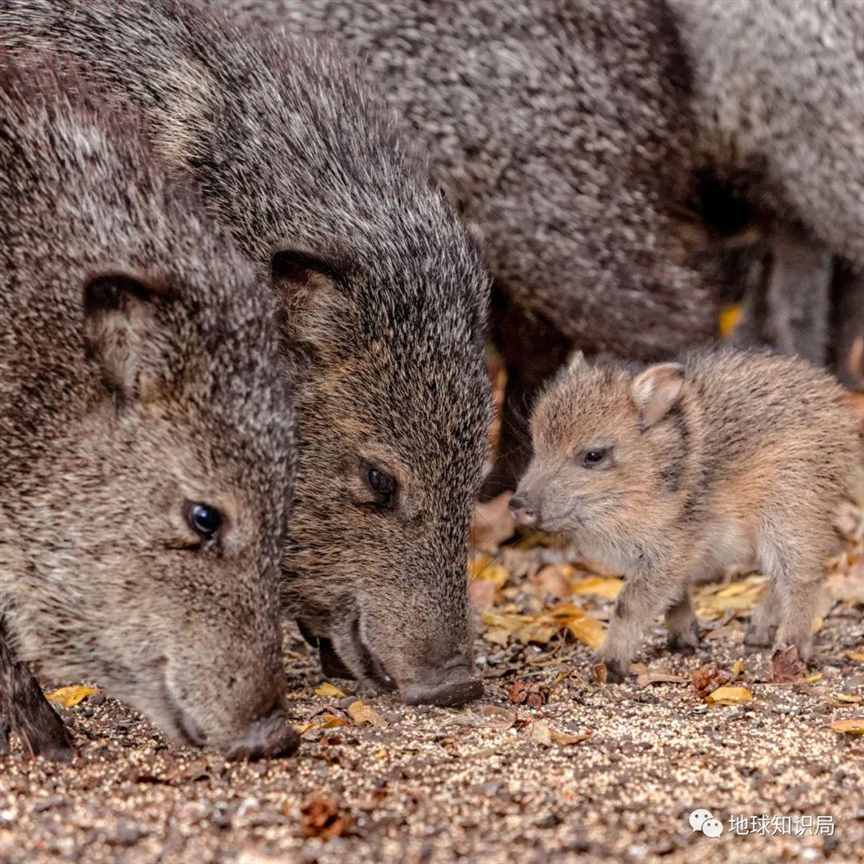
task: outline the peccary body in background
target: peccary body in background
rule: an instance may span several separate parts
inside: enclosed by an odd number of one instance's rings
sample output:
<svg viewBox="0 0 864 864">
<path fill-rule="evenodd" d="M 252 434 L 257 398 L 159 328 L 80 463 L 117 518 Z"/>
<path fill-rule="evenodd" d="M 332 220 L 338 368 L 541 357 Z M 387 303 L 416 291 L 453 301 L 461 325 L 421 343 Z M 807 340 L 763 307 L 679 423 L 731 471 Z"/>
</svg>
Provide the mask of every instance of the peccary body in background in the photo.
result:
<svg viewBox="0 0 864 864">
<path fill-rule="evenodd" d="M 458 702 L 476 694 L 466 578 L 468 523 L 484 460 L 490 403 L 483 356 L 488 284 L 476 251 L 419 163 L 404 152 L 388 113 L 379 109 L 352 69 L 321 45 L 258 36 L 248 42 L 230 27 L 173 0 L 114 2 L 110 0 L 0 0 L 0 48 L 23 63 L 38 64 L 53 55 L 79 60 L 92 84 L 143 109 L 155 147 L 170 163 L 190 170 L 203 188 L 211 211 L 229 226 L 258 267 L 272 277 L 286 310 L 285 345 L 289 363 L 304 373 L 298 392 L 298 472 L 296 500 L 284 562 L 286 604 L 309 635 L 330 640 L 348 670 L 368 684 L 396 686 L 409 701 Z"/>
<path fill-rule="evenodd" d="M 762 226 L 769 260 L 762 289 L 755 294 L 763 309 L 749 309 L 758 331 L 754 335 L 784 351 L 800 353 L 817 362 L 824 362 L 832 352 L 839 375 L 850 385 L 861 387 L 864 377 L 864 192 L 864 6 L 856 0 L 804 0 L 791 4 L 782 0 L 668 0 L 691 61 L 700 163 L 754 208 L 754 220 Z M 832 275 L 836 316 L 832 323 Z"/>
<path fill-rule="evenodd" d="M 803 659 L 810 657 L 812 619 L 826 559 L 837 541 L 831 518 L 848 488 L 858 455 L 856 423 L 835 380 L 800 359 L 730 350 L 689 355 L 681 363 L 658 364 L 638 373 L 617 365 L 592 367 L 578 353 L 541 399 L 531 420 L 535 455 L 510 504 L 519 522 L 570 535 L 588 558 L 625 571 L 626 578 L 600 655 L 613 675 L 625 675 L 647 625 L 663 611 L 674 642 L 692 645 L 697 636 L 687 583 L 695 576 L 735 565 L 754 565 L 771 578 L 766 598 L 754 614 L 747 641 L 769 645 L 775 625 L 777 645 L 794 645 Z"/>
<path fill-rule="evenodd" d="M 700 269 L 687 257 L 692 218 L 683 209 L 694 193 L 693 164 L 695 133 L 689 107 L 689 67 L 664 4 L 645 0 L 623 3 L 563 0 L 474 0 L 429 4 L 423 0 L 206 0 L 249 27 L 338 36 L 363 55 L 366 78 L 382 85 L 410 133 L 429 149 L 436 179 L 449 191 L 467 221 L 478 227 L 495 281 L 492 315 L 495 340 L 507 363 L 508 389 L 502 433 L 502 459 L 487 489 L 509 486 L 522 470 L 529 448 L 526 418 L 539 384 L 560 366 L 575 345 L 590 354 L 605 352 L 648 360 L 664 358 L 714 337 L 719 303 L 713 264 Z"/>
<path fill-rule="evenodd" d="M 338 36 L 364 55 L 367 77 L 382 85 L 410 131 L 429 149 L 437 178 L 451 190 L 468 220 L 479 226 L 496 281 L 493 323 L 509 374 L 500 469 L 492 480 L 507 486 L 524 461 L 528 443 L 518 433 L 518 415 L 527 413 L 538 383 L 562 363 L 570 346 L 645 360 L 659 359 L 714 338 L 718 295 L 742 301 L 746 314 L 734 338 L 746 344 L 766 344 L 823 365 L 833 358 L 845 383 L 862 386 L 864 349 L 864 291 L 841 264 L 832 282 L 837 254 L 856 260 L 859 237 L 861 122 L 860 4 L 845 0 L 835 10 L 827 0 L 808 0 L 792 9 L 783 0 L 592 2 L 588 0 L 475 0 L 429 4 L 420 0 L 200 0 L 250 27 Z"/>
<path fill-rule="evenodd" d="M 278 596 L 280 540 L 290 498 L 293 467 L 291 394 L 278 368 L 278 330 L 273 301 L 256 284 L 253 270 L 231 243 L 200 220 L 201 202 L 188 191 L 167 183 L 129 116 L 99 117 L 83 95 L 71 102 L 59 93 L 80 91 L 80 81 L 0 72 L 0 588 L 0 712 L 21 734 L 31 752 L 64 757 L 70 745 L 61 725 L 23 664 L 35 660 L 51 679 L 94 680 L 187 743 L 217 745 L 235 757 L 290 752 L 299 740 L 282 712 L 283 678 Z"/>
</svg>

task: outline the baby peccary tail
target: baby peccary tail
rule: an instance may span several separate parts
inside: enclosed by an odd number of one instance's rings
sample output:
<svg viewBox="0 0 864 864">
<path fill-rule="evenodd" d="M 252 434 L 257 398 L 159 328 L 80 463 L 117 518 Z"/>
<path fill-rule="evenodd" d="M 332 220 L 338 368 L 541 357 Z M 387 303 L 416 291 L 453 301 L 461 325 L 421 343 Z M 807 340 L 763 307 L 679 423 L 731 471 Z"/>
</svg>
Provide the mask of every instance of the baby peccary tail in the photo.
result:
<svg viewBox="0 0 864 864">
<path fill-rule="evenodd" d="M 627 574 L 600 656 L 613 677 L 626 674 L 648 624 L 663 611 L 674 644 L 693 645 L 696 632 L 688 585 L 692 577 L 735 565 L 754 566 L 771 577 L 767 594 L 753 615 L 746 641 L 769 646 L 776 628 L 776 647 L 794 646 L 804 661 L 811 656 L 814 607 L 821 585 L 824 562 L 837 542 L 831 518 L 848 488 L 859 455 L 856 422 L 835 379 L 803 361 L 775 355 L 728 350 L 687 355 L 680 363 L 663 363 L 638 372 L 622 366 L 590 366 L 578 352 L 540 400 L 531 421 L 535 455 L 510 504 L 518 521 L 569 535 L 585 557 Z"/>
<path fill-rule="evenodd" d="M 0 69 L 0 449 L 0 738 L 16 730 L 29 753 L 58 758 L 71 756 L 70 737 L 25 664 L 34 663 L 52 680 L 94 680 L 185 744 L 215 746 L 230 756 L 250 758 L 294 751 L 299 738 L 281 709 L 285 680 L 282 666 L 278 574 L 293 477 L 292 398 L 280 364 L 275 302 L 257 286 L 253 269 L 224 234 L 201 219 L 203 204 L 192 191 L 169 181 L 147 144 L 137 116 L 106 111 L 72 70 L 18 73 Z"/>
</svg>

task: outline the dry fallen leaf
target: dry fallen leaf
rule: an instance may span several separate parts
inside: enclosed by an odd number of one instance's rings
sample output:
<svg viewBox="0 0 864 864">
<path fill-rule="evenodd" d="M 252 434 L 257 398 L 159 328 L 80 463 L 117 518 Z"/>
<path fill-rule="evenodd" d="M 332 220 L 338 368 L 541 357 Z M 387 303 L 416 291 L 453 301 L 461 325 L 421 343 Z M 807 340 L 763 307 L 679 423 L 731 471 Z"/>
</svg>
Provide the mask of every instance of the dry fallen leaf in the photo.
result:
<svg viewBox="0 0 864 864">
<path fill-rule="evenodd" d="M 555 744 L 559 746 L 568 746 L 583 742 L 592 736 L 590 732 L 575 734 L 562 731 L 557 729 L 546 720 L 537 720 L 531 724 L 529 731 L 529 737 L 534 741 L 547 747 Z"/>
<path fill-rule="evenodd" d="M 337 803 L 331 799 L 320 797 L 312 797 L 301 807 L 301 820 L 300 825 L 303 836 L 307 838 L 317 837 L 327 840 L 343 836 L 351 831 L 353 824 L 353 819 L 351 815 L 343 811 Z"/>
<path fill-rule="evenodd" d="M 860 704 L 862 701 L 862 696 L 856 694 L 838 693 L 833 696 L 834 701 L 840 704 Z"/>
<path fill-rule="evenodd" d="M 608 670 L 604 663 L 598 662 L 592 666 L 591 672 L 593 680 L 598 684 L 605 685 L 608 679 Z"/>
<path fill-rule="evenodd" d="M 845 734 L 864 735 L 864 717 L 833 720 L 830 727 L 833 731 Z"/>
<path fill-rule="evenodd" d="M 731 668 L 731 674 L 732 680 L 738 679 L 745 669 L 745 661 L 742 659 L 737 659 L 733 664 Z"/>
<path fill-rule="evenodd" d="M 846 656 L 851 660 L 855 662 L 860 662 L 864 663 L 864 650 L 848 651 Z"/>
<path fill-rule="evenodd" d="M 799 658 L 798 649 L 794 646 L 789 646 L 783 649 L 775 651 L 771 657 L 771 672 L 769 680 L 773 683 L 790 683 L 802 679 L 806 673 L 806 666 Z"/>
<path fill-rule="evenodd" d="M 72 708 L 87 698 L 97 693 L 99 689 L 82 685 L 74 685 L 57 689 L 45 694 L 48 700 L 65 708 Z"/>
<path fill-rule="evenodd" d="M 315 694 L 320 697 L 325 698 L 343 698 L 347 695 L 342 690 L 329 682 L 325 681 L 314 690 Z"/>
<path fill-rule="evenodd" d="M 540 708 L 548 701 L 549 693 L 548 688 L 538 683 L 530 683 L 524 680 L 515 680 L 508 690 L 508 698 L 511 704 L 523 704 L 535 708 Z"/>
<path fill-rule="evenodd" d="M 643 688 L 655 683 L 678 683 L 682 684 L 687 683 L 688 679 L 682 676 L 677 676 L 662 670 L 650 671 L 648 667 L 641 663 L 632 663 L 630 669 L 631 672 L 637 675 L 636 685 Z"/>
<path fill-rule="evenodd" d="M 698 668 L 691 676 L 691 680 L 694 687 L 700 696 L 704 698 L 711 692 L 728 683 L 730 679 L 728 673 L 719 670 L 715 665 Z"/>
<path fill-rule="evenodd" d="M 615 577 L 607 577 L 593 576 L 581 579 L 572 583 L 571 593 L 578 594 L 592 595 L 611 600 L 616 599 L 623 586 L 623 580 Z"/>
<path fill-rule="evenodd" d="M 725 584 L 709 584 L 698 587 L 694 593 L 694 601 L 699 618 L 719 619 L 726 612 L 744 612 L 752 610 L 762 597 L 769 578 L 760 574 L 752 574 L 741 579 Z"/>
<path fill-rule="evenodd" d="M 721 686 L 710 693 L 706 698 L 709 703 L 719 705 L 734 705 L 743 703 L 753 700 L 752 692 L 748 688 L 741 686 Z"/>
<path fill-rule="evenodd" d="M 328 711 L 317 714 L 311 720 L 306 723 L 293 726 L 301 737 L 311 731 L 334 728 L 349 725 L 349 720 L 343 717 Z"/>
<path fill-rule="evenodd" d="M 347 711 L 355 725 L 385 726 L 386 722 L 382 716 L 366 703 L 359 699 L 353 702 L 348 706 Z"/>
</svg>

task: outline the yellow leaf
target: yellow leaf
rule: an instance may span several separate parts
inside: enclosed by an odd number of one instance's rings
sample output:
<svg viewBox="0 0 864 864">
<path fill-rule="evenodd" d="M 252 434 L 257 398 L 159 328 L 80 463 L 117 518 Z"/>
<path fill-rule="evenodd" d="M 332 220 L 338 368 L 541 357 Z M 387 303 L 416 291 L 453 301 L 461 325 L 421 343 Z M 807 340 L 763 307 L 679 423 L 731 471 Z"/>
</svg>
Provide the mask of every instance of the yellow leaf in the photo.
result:
<svg viewBox="0 0 864 864">
<path fill-rule="evenodd" d="M 732 334 L 740 322 L 742 315 L 742 308 L 741 304 L 734 304 L 723 307 L 718 317 L 718 330 L 720 338 L 724 339 Z"/>
<path fill-rule="evenodd" d="M 315 689 L 316 695 L 323 698 L 344 698 L 346 695 L 341 689 L 330 683 L 325 681 Z"/>
<path fill-rule="evenodd" d="M 859 717 L 832 721 L 831 726 L 833 731 L 846 734 L 864 735 L 864 717 Z"/>
<path fill-rule="evenodd" d="M 348 706 L 347 711 L 355 725 L 361 725 L 382 726 L 386 725 L 386 721 L 370 706 L 361 700 L 357 699 Z"/>
<path fill-rule="evenodd" d="M 579 734 L 574 734 L 558 730 L 553 726 L 550 731 L 552 741 L 560 746 L 568 746 L 580 743 L 591 738 L 591 731 Z"/>
<path fill-rule="evenodd" d="M 848 651 L 846 656 L 851 660 L 864 663 L 864 650 Z"/>
<path fill-rule="evenodd" d="M 500 588 L 506 584 L 509 578 L 509 572 L 501 565 L 496 563 L 492 563 L 477 571 L 471 577 L 473 581 L 487 581 L 491 582 Z"/>
<path fill-rule="evenodd" d="M 733 679 L 739 677 L 744 670 L 745 666 L 744 660 L 738 658 L 733 664 L 731 668 L 731 672 Z"/>
<path fill-rule="evenodd" d="M 505 646 L 509 643 L 510 637 L 510 631 L 503 628 L 494 628 L 484 631 L 483 636 L 484 639 L 494 644 Z"/>
<path fill-rule="evenodd" d="M 71 708 L 77 705 L 85 699 L 97 693 L 97 688 L 90 687 L 82 685 L 75 685 L 60 688 L 46 694 L 48 700 L 65 708 Z"/>
<path fill-rule="evenodd" d="M 592 648 L 597 649 L 602 645 L 605 638 L 605 628 L 601 621 L 585 616 L 581 618 L 575 619 L 568 622 L 567 628 L 572 635 L 577 639 Z"/>
<path fill-rule="evenodd" d="M 348 721 L 341 717 L 330 714 L 323 714 L 325 715 L 315 717 L 313 720 L 301 725 L 294 725 L 295 730 L 302 736 L 308 732 L 313 730 L 334 728 L 348 725 Z"/>
<path fill-rule="evenodd" d="M 721 705 L 731 705 L 740 704 L 752 700 L 753 696 L 748 688 L 741 686 L 721 686 L 708 695 L 707 700 L 709 703 Z"/>
<path fill-rule="evenodd" d="M 616 598 L 623 586 L 623 580 L 613 577 L 602 577 L 594 576 L 577 580 L 572 583 L 572 594 L 585 594 L 597 596 L 611 600 Z"/>
<path fill-rule="evenodd" d="M 848 704 L 857 704 L 862 702 L 862 696 L 855 694 L 839 693 L 834 696 L 835 701 Z"/>
</svg>

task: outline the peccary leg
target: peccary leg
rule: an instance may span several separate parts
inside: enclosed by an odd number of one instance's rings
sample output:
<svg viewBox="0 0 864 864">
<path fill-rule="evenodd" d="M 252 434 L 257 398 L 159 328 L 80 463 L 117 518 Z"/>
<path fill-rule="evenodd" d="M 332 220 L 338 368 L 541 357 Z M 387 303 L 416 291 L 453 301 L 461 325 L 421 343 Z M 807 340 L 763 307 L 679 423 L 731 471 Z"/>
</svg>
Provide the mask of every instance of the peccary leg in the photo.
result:
<svg viewBox="0 0 864 864">
<path fill-rule="evenodd" d="M 629 672 L 630 663 L 641 644 L 646 627 L 662 613 L 681 602 L 681 589 L 684 579 L 674 579 L 668 576 L 658 579 L 658 571 L 653 570 L 629 575 L 618 598 L 605 641 L 598 653 L 598 658 L 606 665 L 608 681 L 621 681 Z"/>
<path fill-rule="evenodd" d="M 824 582 L 821 576 L 823 563 L 821 559 L 807 562 L 786 581 L 780 622 L 777 633 L 775 647 L 781 649 L 791 645 L 797 647 L 799 657 L 803 662 L 809 661 L 813 653 L 813 637 L 812 628 L 819 592 L 824 590 Z"/>
<path fill-rule="evenodd" d="M 771 646 L 774 641 L 778 624 L 781 614 L 782 595 L 776 579 L 772 579 L 768 585 L 764 597 L 753 611 L 745 633 L 744 640 L 745 645 L 756 648 L 763 648 Z"/>
<path fill-rule="evenodd" d="M 5 719 L 4 725 L 7 738 L 10 727 L 21 737 L 25 747 L 32 756 L 41 755 L 53 760 L 66 761 L 73 756 L 73 747 L 71 739 L 61 719 L 45 698 L 38 682 L 26 666 L 16 659 L 9 645 L 4 623 L 0 617 L 0 684 L 2 688 L 2 700 L 0 712 Z"/>
<path fill-rule="evenodd" d="M 831 279 L 833 270 L 831 254 L 824 247 L 794 229 L 782 228 L 772 234 L 770 241 L 771 261 L 766 287 L 766 315 L 765 330 L 770 344 L 783 353 L 800 356 L 819 366 L 824 366 L 828 358 L 828 337 Z"/>
<path fill-rule="evenodd" d="M 858 391 L 864 391 L 864 273 L 858 271 L 846 262 L 838 260 L 835 272 L 833 291 L 833 333 L 834 365 L 837 376 L 846 387 Z"/>
<path fill-rule="evenodd" d="M 691 652 L 698 648 L 700 640 L 698 625 L 691 603 L 689 585 L 684 585 L 677 601 L 665 613 L 665 624 L 669 631 L 668 646 L 672 651 Z"/>
<path fill-rule="evenodd" d="M 505 491 L 514 489 L 530 461 L 531 451 L 529 424 L 530 413 L 542 384 L 564 364 L 573 346 L 554 326 L 537 317 L 527 317 L 509 301 L 499 288 L 493 293 L 492 324 L 494 341 L 506 364 L 507 382 L 501 420 L 501 431 L 496 462 L 484 484 L 480 498 L 487 500 Z"/>
</svg>

